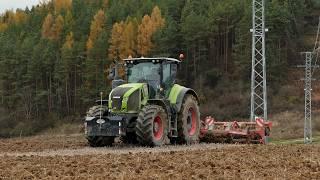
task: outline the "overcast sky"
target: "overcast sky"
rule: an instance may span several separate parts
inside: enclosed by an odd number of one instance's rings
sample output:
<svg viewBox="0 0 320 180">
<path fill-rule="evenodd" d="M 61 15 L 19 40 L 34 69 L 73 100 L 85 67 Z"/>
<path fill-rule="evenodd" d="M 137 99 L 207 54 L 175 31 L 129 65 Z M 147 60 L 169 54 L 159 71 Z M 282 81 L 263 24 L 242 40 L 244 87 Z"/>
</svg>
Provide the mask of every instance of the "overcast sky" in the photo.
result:
<svg viewBox="0 0 320 180">
<path fill-rule="evenodd" d="M 34 5 L 38 4 L 39 0 L 0 0 L 0 14 L 4 12 L 6 11 L 4 10 L 10 9 L 14 9 L 14 10 L 18 8 L 26 9 L 24 8 L 27 7 L 32 7 L 32 5 Z"/>
</svg>

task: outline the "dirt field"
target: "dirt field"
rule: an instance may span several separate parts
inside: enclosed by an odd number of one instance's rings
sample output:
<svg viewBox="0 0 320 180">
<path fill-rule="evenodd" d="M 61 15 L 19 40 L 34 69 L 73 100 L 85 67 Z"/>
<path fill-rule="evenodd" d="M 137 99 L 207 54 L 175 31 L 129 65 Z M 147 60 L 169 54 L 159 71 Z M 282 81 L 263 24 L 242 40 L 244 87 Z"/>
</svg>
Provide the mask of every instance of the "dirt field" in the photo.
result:
<svg viewBox="0 0 320 180">
<path fill-rule="evenodd" d="M 110 148 L 91 148 L 87 147 L 85 139 L 79 135 L 72 136 L 40 136 L 28 138 L 4 139 L 0 139 L 0 179 L 111 179 L 271 179 L 320 179 L 320 145 L 232 145 L 204 144 L 188 146 L 169 146 L 161 148 L 153 148 L 131 147 L 120 145 Z"/>
</svg>

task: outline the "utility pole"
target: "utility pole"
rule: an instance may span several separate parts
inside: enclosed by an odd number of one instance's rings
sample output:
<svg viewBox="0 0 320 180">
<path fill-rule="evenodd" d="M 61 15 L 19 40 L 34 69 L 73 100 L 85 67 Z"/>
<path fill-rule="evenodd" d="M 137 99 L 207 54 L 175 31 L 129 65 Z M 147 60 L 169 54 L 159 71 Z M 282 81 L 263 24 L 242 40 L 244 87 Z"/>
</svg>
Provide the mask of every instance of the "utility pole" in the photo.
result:
<svg viewBox="0 0 320 180">
<path fill-rule="evenodd" d="M 312 68 L 316 69 L 315 68 L 319 67 L 317 64 L 320 47 L 320 42 L 319 38 L 320 30 L 320 18 L 319 16 L 319 21 L 315 43 L 313 50 L 313 52 L 303 52 L 302 54 L 306 55 L 305 56 L 305 79 L 304 77 L 305 85 L 304 89 L 305 93 L 305 109 L 304 130 L 304 143 L 307 144 L 312 143 L 312 79 L 313 81 L 312 76 L 314 72 L 314 69 L 312 72 Z M 316 64 L 312 65 L 312 60 L 314 56 L 315 58 L 315 63 Z"/>
<path fill-rule="evenodd" d="M 312 52 L 305 52 L 302 54 L 305 54 L 305 80 L 304 78 L 305 84 L 305 89 L 304 87 L 305 95 L 305 110 L 304 129 L 304 142 L 305 144 L 310 143 L 312 143 L 312 122 L 311 124 L 312 118 L 312 87 L 311 83 L 312 79 Z"/>
<path fill-rule="evenodd" d="M 300 65 L 296 67 L 300 67 L 305 68 L 305 76 L 302 80 L 306 82 L 304 82 L 305 102 L 305 108 L 304 127 L 304 143 L 307 144 L 312 143 L 312 81 L 315 80 L 312 77 L 314 70 L 312 72 L 312 68 L 315 68 L 313 69 L 320 67 L 317 65 L 312 65 L 313 54 L 315 54 L 312 52 L 303 52 L 300 54 L 304 55 L 305 61 L 305 65 Z"/>
<path fill-rule="evenodd" d="M 319 66 L 315 65 L 312 65 L 313 54 L 315 54 L 312 52 L 303 52 L 300 54 L 304 55 L 305 61 L 305 65 L 300 65 L 296 67 L 301 67 L 305 68 L 305 76 L 302 80 L 304 81 L 305 103 L 305 108 L 304 127 L 304 143 L 307 144 L 312 143 L 312 81 L 314 80 L 312 77 L 314 71 L 312 71 L 312 68 L 316 68 Z"/>
<path fill-rule="evenodd" d="M 312 81 L 312 77 L 315 70 L 315 68 L 319 67 L 317 64 L 320 48 L 320 36 L 319 38 L 320 32 L 320 18 L 319 16 L 319 21 L 315 43 L 313 50 L 313 52 L 302 52 L 303 55 L 305 55 L 305 66 L 299 66 L 305 68 L 305 79 L 304 77 L 305 85 L 304 89 L 305 93 L 305 109 L 304 128 L 304 143 L 307 144 L 312 143 Z M 316 64 L 312 65 L 312 61 L 313 57 L 315 59 L 315 63 Z M 314 70 L 311 69 L 314 68 Z"/>
<path fill-rule="evenodd" d="M 254 121 L 256 116 L 263 117 L 264 120 L 267 121 L 267 95 L 266 72 L 266 68 L 265 45 L 265 33 L 269 30 L 265 28 L 265 0 L 252 0 L 252 11 L 253 15 L 252 20 L 253 27 L 250 31 L 252 32 L 252 64 L 251 87 L 251 108 L 250 121 Z"/>
</svg>

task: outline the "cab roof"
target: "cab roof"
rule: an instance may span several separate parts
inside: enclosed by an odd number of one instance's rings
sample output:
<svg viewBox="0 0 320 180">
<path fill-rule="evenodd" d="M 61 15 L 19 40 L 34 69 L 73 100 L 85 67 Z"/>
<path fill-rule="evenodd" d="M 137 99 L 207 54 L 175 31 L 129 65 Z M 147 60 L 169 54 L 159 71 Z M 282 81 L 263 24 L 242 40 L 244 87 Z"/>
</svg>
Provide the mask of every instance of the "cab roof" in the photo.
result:
<svg viewBox="0 0 320 180">
<path fill-rule="evenodd" d="M 173 58 L 160 57 L 156 58 L 148 58 L 143 57 L 139 58 L 128 58 L 123 60 L 126 61 L 148 61 L 155 60 L 159 60 L 163 61 L 164 60 L 173 62 L 177 62 L 180 63 L 181 61 L 177 59 Z"/>
</svg>

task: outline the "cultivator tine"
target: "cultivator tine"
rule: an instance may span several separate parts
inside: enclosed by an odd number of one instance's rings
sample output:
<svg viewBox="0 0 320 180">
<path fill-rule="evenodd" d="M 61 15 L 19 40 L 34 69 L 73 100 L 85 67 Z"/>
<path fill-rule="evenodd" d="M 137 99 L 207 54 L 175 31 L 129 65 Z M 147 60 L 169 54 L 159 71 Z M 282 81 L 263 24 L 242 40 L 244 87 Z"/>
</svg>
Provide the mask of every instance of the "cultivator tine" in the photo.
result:
<svg viewBox="0 0 320 180">
<path fill-rule="evenodd" d="M 201 134 L 202 140 L 209 142 L 235 143 L 243 143 L 264 144 L 266 143 L 266 139 L 269 135 L 272 124 L 271 122 L 266 122 L 261 118 L 256 118 L 256 122 L 240 122 L 236 121 L 228 122 L 216 122 L 211 116 L 207 116 L 204 121 L 202 121 L 203 125 L 201 130 Z"/>
</svg>

